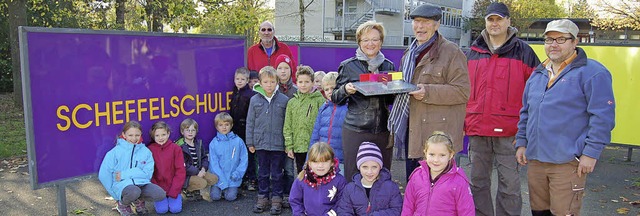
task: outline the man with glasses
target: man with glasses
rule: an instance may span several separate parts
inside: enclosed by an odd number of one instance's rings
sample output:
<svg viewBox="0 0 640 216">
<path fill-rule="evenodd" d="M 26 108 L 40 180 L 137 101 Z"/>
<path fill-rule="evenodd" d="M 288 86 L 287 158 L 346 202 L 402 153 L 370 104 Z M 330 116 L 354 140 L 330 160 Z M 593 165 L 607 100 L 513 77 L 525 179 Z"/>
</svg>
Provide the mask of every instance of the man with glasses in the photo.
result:
<svg viewBox="0 0 640 216">
<path fill-rule="evenodd" d="M 518 116 L 525 84 L 534 69 L 540 62 L 538 58 L 530 46 L 516 36 L 518 31 L 511 24 L 509 9 L 504 3 L 494 2 L 488 6 L 485 16 L 485 28 L 471 46 L 471 50 L 467 54 L 471 91 L 469 100 L 466 108 L 465 127 L 465 133 L 469 138 L 469 156 L 471 164 L 471 186 L 477 215 L 481 216 L 506 215 L 520 215 L 522 204 L 518 166 L 514 157 L 515 153 L 514 143 L 517 130 Z M 495 201 L 495 213 L 491 190 L 491 176 L 495 159 L 499 181 Z"/>
<path fill-rule="evenodd" d="M 516 136 L 516 160 L 522 165 L 529 165 L 527 174 L 532 215 L 580 215 L 587 174 L 591 173 L 604 147 L 610 142 L 611 131 L 614 127 L 615 107 L 611 74 L 603 65 L 592 59 L 588 59 L 584 50 L 578 47 L 577 35 L 579 30 L 576 24 L 565 18 L 548 23 L 544 35 L 544 49 L 548 59 L 537 67 L 527 82 L 523 96 L 523 107 L 520 112 L 520 119 Z"/>
<path fill-rule="evenodd" d="M 260 69 L 266 66 L 272 66 L 277 69 L 276 59 L 280 54 L 284 54 L 290 57 L 292 57 L 291 51 L 287 45 L 283 43 L 278 41 L 275 36 L 275 29 L 272 23 L 268 21 L 264 21 L 260 26 L 258 30 L 259 30 L 260 42 L 250 47 L 248 51 L 248 66 L 249 70 L 254 71 L 260 71 Z"/>
</svg>

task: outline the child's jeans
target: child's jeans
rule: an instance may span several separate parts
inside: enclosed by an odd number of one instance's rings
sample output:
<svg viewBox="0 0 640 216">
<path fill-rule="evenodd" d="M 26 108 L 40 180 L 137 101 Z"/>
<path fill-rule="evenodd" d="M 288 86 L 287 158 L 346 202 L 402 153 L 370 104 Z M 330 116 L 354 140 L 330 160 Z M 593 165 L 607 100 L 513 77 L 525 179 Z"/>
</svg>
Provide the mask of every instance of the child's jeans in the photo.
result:
<svg viewBox="0 0 640 216">
<path fill-rule="evenodd" d="M 258 194 L 265 197 L 269 197 L 269 189 L 271 188 L 272 196 L 277 196 L 282 198 L 283 192 L 283 171 L 285 162 L 286 154 L 284 151 L 275 151 L 257 150 L 256 153 L 258 160 L 259 165 L 258 172 Z"/>
<path fill-rule="evenodd" d="M 229 187 L 222 190 L 218 187 L 214 185 L 212 185 L 210 191 L 210 195 L 211 199 L 216 201 L 221 199 L 222 197 L 222 193 L 224 193 L 224 199 L 228 201 L 232 201 L 236 199 L 237 197 L 238 187 Z"/>
<path fill-rule="evenodd" d="M 124 188 L 122 192 L 121 203 L 125 205 L 129 205 L 134 201 L 138 199 L 142 199 L 148 201 L 152 201 L 154 202 L 162 200 L 166 197 L 166 193 L 162 188 L 155 184 L 151 183 L 144 185 L 129 185 Z"/>
<path fill-rule="evenodd" d="M 285 155 L 284 169 L 283 184 L 284 182 L 283 190 L 284 194 L 289 194 L 294 181 L 296 176 L 295 165 L 295 161 L 287 156 Z"/>
<path fill-rule="evenodd" d="M 175 198 L 167 197 L 164 199 L 160 201 L 154 203 L 154 206 L 157 214 L 164 214 L 168 212 L 170 212 L 174 214 L 179 213 L 182 211 L 182 197 L 180 194 Z"/>
</svg>

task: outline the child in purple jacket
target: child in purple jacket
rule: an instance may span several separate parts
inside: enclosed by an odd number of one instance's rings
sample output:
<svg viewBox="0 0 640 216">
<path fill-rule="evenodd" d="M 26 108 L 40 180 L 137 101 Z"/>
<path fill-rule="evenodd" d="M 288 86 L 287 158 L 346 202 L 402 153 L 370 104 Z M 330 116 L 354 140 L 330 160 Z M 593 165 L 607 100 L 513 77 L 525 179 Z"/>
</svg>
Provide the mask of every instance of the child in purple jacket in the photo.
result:
<svg viewBox="0 0 640 216">
<path fill-rule="evenodd" d="M 338 162 L 332 148 L 326 143 L 320 142 L 314 144 L 308 152 L 308 159 L 304 166 L 304 170 L 300 172 L 291 189 L 289 200 L 292 210 L 294 216 L 304 215 L 309 216 L 316 216 L 337 215 L 336 212 L 337 203 L 341 198 L 344 188 L 347 183 L 346 179 L 339 173 Z"/>
<path fill-rule="evenodd" d="M 337 215 L 381 215 L 396 216 L 401 214 L 403 200 L 398 185 L 392 181 L 390 171 L 383 167 L 382 154 L 376 144 L 369 142 L 363 142 L 360 146 L 357 155 L 357 165 L 360 172 L 353 176 L 353 181 L 348 184 L 343 191 L 343 193 L 338 205 Z"/>
<path fill-rule="evenodd" d="M 472 195 L 470 189 L 468 180 L 463 170 L 455 164 L 453 157 L 455 153 L 450 136 L 442 132 L 436 131 L 427 140 L 424 146 L 425 160 L 419 162 L 421 166 L 414 170 L 410 177 L 406 188 L 403 206 L 401 215 L 405 216 L 414 215 L 441 215 L 462 216 L 475 215 L 475 209 Z"/>
</svg>

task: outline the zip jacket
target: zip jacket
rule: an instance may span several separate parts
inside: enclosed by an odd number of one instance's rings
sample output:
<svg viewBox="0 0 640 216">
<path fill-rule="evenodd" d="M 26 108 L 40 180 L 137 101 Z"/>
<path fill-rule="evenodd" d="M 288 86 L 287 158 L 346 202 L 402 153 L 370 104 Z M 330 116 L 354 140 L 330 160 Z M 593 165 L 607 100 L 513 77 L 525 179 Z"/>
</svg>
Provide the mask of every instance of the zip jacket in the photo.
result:
<svg viewBox="0 0 640 216">
<path fill-rule="evenodd" d="M 287 105 L 284 126 L 283 130 L 286 150 L 292 150 L 296 153 L 304 153 L 308 151 L 310 145 L 309 144 L 313 130 L 313 126 L 317 117 L 319 108 L 325 101 L 325 99 L 320 92 L 316 92 L 310 93 L 303 93 L 297 92 L 292 99 L 289 100 Z"/>
<path fill-rule="evenodd" d="M 340 199 L 336 213 L 341 216 L 345 215 L 374 216 L 396 216 L 401 214 L 403 203 L 403 199 L 400 193 L 399 187 L 396 183 L 392 181 L 390 172 L 385 167 L 380 170 L 379 176 L 372 186 L 369 197 L 367 197 L 366 190 L 361 182 L 362 176 L 359 172 L 353 177 L 353 181 L 348 184 L 343 191 L 343 195 Z"/>
<path fill-rule="evenodd" d="M 246 120 L 249 107 L 250 100 L 252 96 L 256 94 L 248 84 L 243 87 L 244 88 L 238 89 L 234 85 L 234 89 L 231 98 L 229 114 L 233 119 L 233 124 L 232 131 L 245 141 L 246 137 Z"/>
<path fill-rule="evenodd" d="M 240 187 L 244 175 L 248 165 L 248 156 L 247 149 L 242 139 L 232 132 L 225 135 L 218 132 L 216 136 L 212 140 L 209 145 L 210 159 L 210 172 L 218 176 L 219 180 L 216 186 L 223 190 L 230 187 Z"/>
<path fill-rule="evenodd" d="M 516 136 L 516 147 L 526 147 L 526 156 L 528 160 L 536 160 L 549 163 L 560 164 L 570 162 L 583 155 L 598 159 L 603 149 L 611 140 L 611 132 L 615 125 L 615 102 L 612 87 L 612 78 L 610 72 L 600 63 L 587 57 L 583 49 L 577 47 L 577 57 L 558 74 L 555 82 L 548 88 L 549 75 L 544 64 L 540 64 L 527 82 L 523 96 L 523 107 L 520 113 L 520 120 L 518 124 L 518 132 Z"/>
<path fill-rule="evenodd" d="M 285 151 L 283 131 L 286 109 L 289 98 L 284 94 L 277 92 L 277 87 L 269 102 L 263 89 L 258 82 L 254 87 L 254 91 L 259 92 L 251 98 L 247 117 L 246 138 L 246 145 L 249 147 L 255 147 L 256 150 L 279 151 Z"/>
<path fill-rule="evenodd" d="M 346 186 L 347 182 L 344 176 L 340 175 L 336 169 L 336 176 L 329 183 L 320 185 L 316 188 L 313 188 L 304 182 L 296 178 L 292 186 L 290 193 L 289 201 L 291 205 L 292 213 L 295 216 L 326 216 L 330 212 L 335 212 L 338 203 L 342 196 L 344 187 Z"/>
<path fill-rule="evenodd" d="M 272 54 L 268 56 L 265 49 L 260 42 L 251 46 L 247 51 L 247 55 L 248 61 L 247 60 L 249 70 L 258 71 L 266 66 L 272 66 L 277 69 L 276 60 L 277 56 L 284 54 L 290 57 L 292 56 L 291 52 L 288 46 L 280 41 L 274 36 L 273 41 L 274 44 Z M 295 74 L 293 71 L 296 68 L 292 68 L 292 75 Z"/>
<path fill-rule="evenodd" d="M 347 105 L 338 105 L 328 100 L 320 107 L 315 123 L 309 144 L 309 147 L 316 142 L 326 142 L 333 148 L 335 156 L 342 164 L 343 160 L 342 137 L 342 127 L 347 110 Z"/>
<path fill-rule="evenodd" d="M 450 160 L 452 167 L 449 171 L 441 175 L 435 183 L 431 183 L 430 170 L 425 160 L 419 162 L 421 166 L 415 169 L 411 175 L 407 184 L 401 216 L 426 215 L 468 216 L 475 216 L 475 207 L 468 180 L 463 169 L 459 167 L 455 164 L 455 160 Z"/>
<path fill-rule="evenodd" d="M 176 198 L 180 195 L 186 176 L 186 174 L 183 154 L 181 148 L 170 140 L 168 140 L 165 144 L 161 145 L 156 143 L 151 143 L 148 147 L 152 153 L 155 163 L 154 174 L 152 178 L 152 183 L 156 184 L 162 188 L 170 198 Z"/>
<path fill-rule="evenodd" d="M 154 172 L 154 159 L 150 150 L 143 144 L 136 144 L 130 143 L 123 139 L 117 138 L 116 146 L 107 152 L 101 164 L 98 174 L 98 178 L 109 194 L 116 200 L 121 200 L 122 196 L 122 191 L 126 186 L 133 185 L 137 185 L 141 186 L 151 183 L 151 179 Z M 115 172 L 120 172 L 121 181 L 116 181 L 115 176 Z"/>
<path fill-rule="evenodd" d="M 465 128 L 465 134 L 471 136 L 510 137 L 516 135 L 519 112 L 522 106 L 522 95 L 526 81 L 540 61 L 529 45 L 514 35 L 518 32 L 511 26 L 508 31 L 509 35 L 507 41 L 492 53 L 487 42 L 488 35 L 484 29 L 481 36 L 476 39 L 467 54 L 469 74 L 471 87 L 469 100 L 466 107 Z"/>
<path fill-rule="evenodd" d="M 195 176 L 199 173 L 202 168 L 205 168 L 205 171 L 209 169 L 208 148 L 204 148 L 202 144 L 202 139 L 194 139 L 194 146 L 196 150 L 198 166 L 193 166 L 193 162 L 194 160 L 191 155 L 189 149 L 190 146 L 184 142 L 184 138 L 180 138 L 176 143 L 181 147 L 183 154 L 185 164 L 186 178 L 183 187 L 184 188 L 188 187 L 191 176 Z"/>
</svg>

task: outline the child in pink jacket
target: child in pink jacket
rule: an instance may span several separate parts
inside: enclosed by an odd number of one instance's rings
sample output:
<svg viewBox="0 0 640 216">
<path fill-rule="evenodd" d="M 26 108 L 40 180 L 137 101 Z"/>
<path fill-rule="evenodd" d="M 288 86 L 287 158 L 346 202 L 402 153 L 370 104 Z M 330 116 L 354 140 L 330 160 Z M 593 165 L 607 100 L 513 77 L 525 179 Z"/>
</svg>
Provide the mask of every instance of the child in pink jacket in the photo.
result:
<svg viewBox="0 0 640 216">
<path fill-rule="evenodd" d="M 453 159 L 455 153 L 453 149 L 453 145 L 450 137 L 442 132 L 436 131 L 427 140 L 424 146 L 425 160 L 419 162 L 421 166 L 414 170 L 410 177 L 406 188 L 403 206 L 401 215 L 432 215 L 471 216 L 475 215 L 475 209 L 472 195 L 470 189 L 469 182 L 462 168 L 458 167 Z"/>
</svg>

